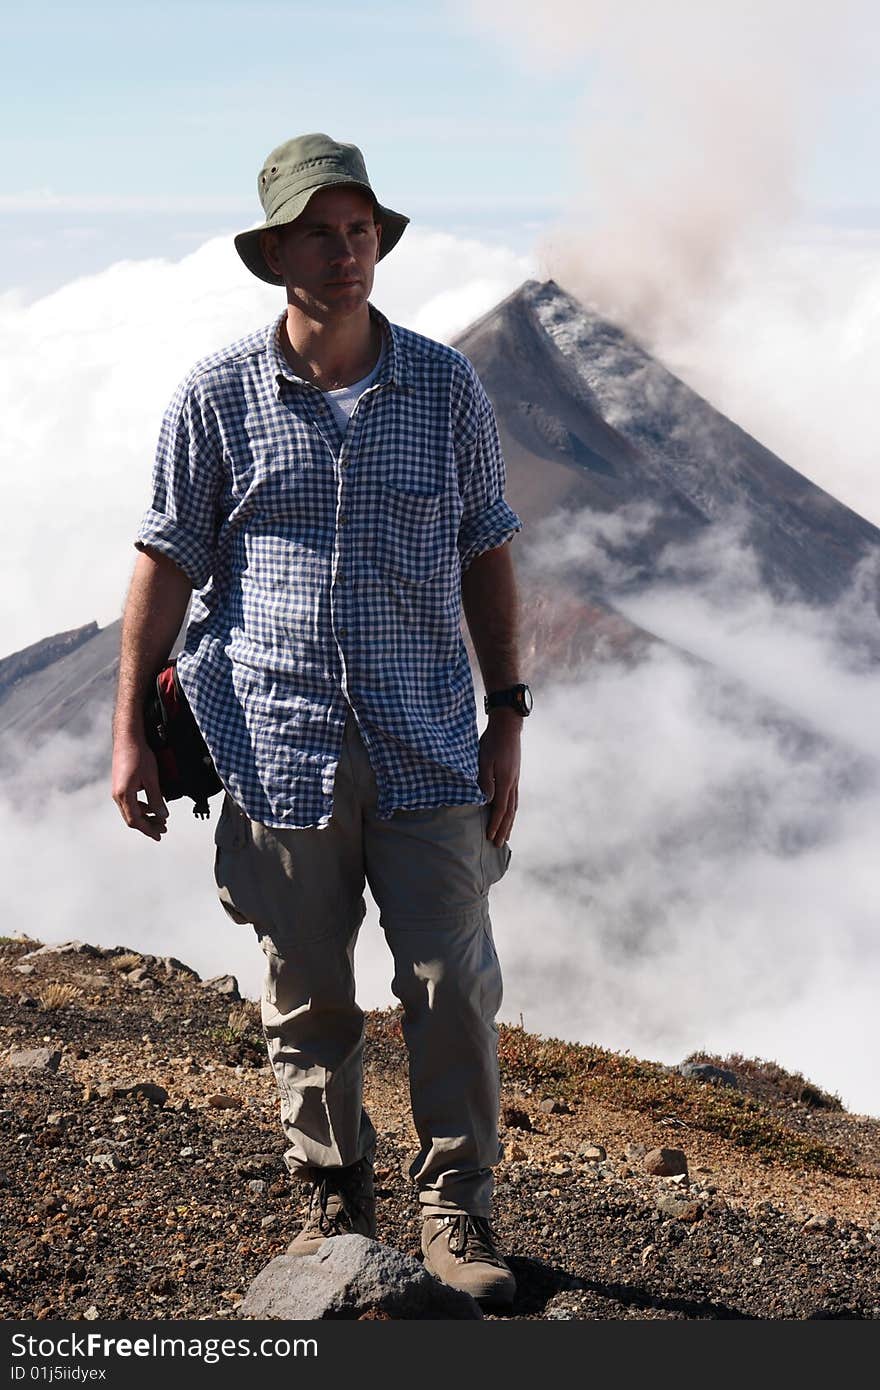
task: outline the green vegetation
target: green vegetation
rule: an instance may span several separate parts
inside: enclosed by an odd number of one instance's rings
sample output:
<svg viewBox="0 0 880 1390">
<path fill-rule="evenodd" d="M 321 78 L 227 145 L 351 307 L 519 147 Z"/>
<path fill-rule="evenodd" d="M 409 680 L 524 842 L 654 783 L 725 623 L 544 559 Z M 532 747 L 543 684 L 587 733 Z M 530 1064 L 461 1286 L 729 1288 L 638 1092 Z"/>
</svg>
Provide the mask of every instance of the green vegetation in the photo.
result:
<svg viewBox="0 0 880 1390">
<path fill-rule="evenodd" d="M 842 1112 L 844 1107 L 838 1094 L 824 1091 L 804 1078 L 801 1073 L 788 1071 L 774 1061 L 758 1058 L 746 1058 L 736 1052 L 723 1059 L 705 1052 L 694 1052 L 685 1060 L 689 1062 L 707 1063 L 732 1070 L 736 1073 L 742 1088 L 757 1098 L 771 1101 L 789 1100 L 815 1108 L 821 1108 Z"/>
<path fill-rule="evenodd" d="M 569 1101 L 587 1101 L 592 1094 L 606 1101 L 661 1119 L 672 1115 L 692 1128 L 724 1137 L 765 1163 L 777 1162 L 795 1170 L 819 1170 L 843 1176 L 857 1176 L 859 1171 L 849 1158 L 834 1148 L 787 1128 L 783 1117 L 763 1101 L 729 1087 L 708 1085 L 665 1070 L 662 1066 L 596 1047 L 528 1034 L 521 1026 L 499 1025 L 499 1051 L 503 1080 L 521 1087 L 549 1090 Z"/>
<path fill-rule="evenodd" d="M 578 1044 L 528 1033 L 522 1025 L 499 1025 L 499 1054 L 503 1084 L 520 1091 L 530 1087 L 535 1094 L 551 1094 L 567 1101 L 588 1103 L 591 1097 L 641 1113 L 657 1122 L 673 1116 L 691 1129 L 719 1135 L 752 1154 L 763 1164 L 778 1163 L 796 1171 L 823 1171 L 841 1176 L 857 1176 L 860 1171 L 845 1154 L 786 1125 L 784 1112 L 771 1104 L 782 1093 L 790 1101 L 801 1098 L 802 1079 L 770 1063 L 742 1064 L 738 1057 L 730 1057 L 722 1064 L 744 1075 L 744 1083 L 759 1074 L 772 1080 L 774 1088 L 763 1098 L 744 1091 L 692 1081 L 661 1065 L 591 1045 Z M 401 1008 L 397 1006 L 368 1014 L 370 1044 L 387 1047 L 393 1058 L 405 1063 Z M 715 1061 L 701 1053 L 687 1060 Z"/>
<path fill-rule="evenodd" d="M 235 1047 L 246 1045 L 263 1049 L 264 1042 L 261 1034 L 255 1030 L 243 1033 L 227 1025 L 220 1025 L 205 1029 L 205 1036 L 224 1047 Z"/>
<path fill-rule="evenodd" d="M 259 1006 L 250 1001 L 243 1001 L 231 1009 L 228 1018 L 227 1027 L 236 1037 L 243 1037 L 250 1033 L 256 1032 L 260 1037 L 262 1026 Z"/>
</svg>

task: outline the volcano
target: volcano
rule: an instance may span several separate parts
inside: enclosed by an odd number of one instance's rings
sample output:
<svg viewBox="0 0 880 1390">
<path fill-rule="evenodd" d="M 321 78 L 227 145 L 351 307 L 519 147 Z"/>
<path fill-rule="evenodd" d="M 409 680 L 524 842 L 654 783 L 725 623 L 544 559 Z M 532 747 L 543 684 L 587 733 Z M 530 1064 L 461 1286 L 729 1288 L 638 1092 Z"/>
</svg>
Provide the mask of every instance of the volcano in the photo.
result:
<svg viewBox="0 0 880 1390">
<path fill-rule="evenodd" d="M 734 527 L 758 561 L 761 581 L 775 598 L 796 598 L 820 606 L 835 601 L 852 582 L 857 566 L 872 554 L 880 558 L 880 531 L 776 456 L 673 374 L 633 337 L 550 281 L 528 281 L 458 336 L 454 344 L 472 360 L 494 405 L 508 471 L 507 499 L 523 519 L 522 549 L 527 552 L 538 522 L 556 512 L 569 517 L 583 509 L 598 519 L 640 506 L 644 522 L 614 544 L 615 572 L 627 588 L 676 577 L 676 547 L 712 539 L 713 528 Z M 595 572 L 585 576 L 592 600 L 609 597 Z"/>
</svg>

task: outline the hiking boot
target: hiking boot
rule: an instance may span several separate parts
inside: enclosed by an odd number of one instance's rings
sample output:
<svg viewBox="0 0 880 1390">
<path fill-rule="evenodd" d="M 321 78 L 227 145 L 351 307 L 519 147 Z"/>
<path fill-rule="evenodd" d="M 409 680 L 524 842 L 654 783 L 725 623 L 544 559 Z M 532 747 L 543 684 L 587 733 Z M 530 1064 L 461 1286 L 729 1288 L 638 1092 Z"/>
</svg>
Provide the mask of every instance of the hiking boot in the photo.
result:
<svg viewBox="0 0 880 1390">
<path fill-rule="evenodd" d="M 355 1233 L 374 1239 L 376 1235 L 373 1166 L 371 1159 L 366 1157 L 347 1167 L 313 1168 L 308 1170 L 311 1181 L 308 1212 L 304 1227 L 287 1248 L 287 1254 L 296 1256 L 314 1254 L 326 1239 L 343 1234 Z"/>
<path fill-rule="evenodd" d="M 453 1287 L 468 1293 L 482 1306 L 508 1307 L 512 1304 L 516 1287 L 514 1276 L 502 1257 L 488 1217 L 440 1212 L 422 1218 L 422 1247 L 425 1268 L 436 1278 Z"/>
</svg>

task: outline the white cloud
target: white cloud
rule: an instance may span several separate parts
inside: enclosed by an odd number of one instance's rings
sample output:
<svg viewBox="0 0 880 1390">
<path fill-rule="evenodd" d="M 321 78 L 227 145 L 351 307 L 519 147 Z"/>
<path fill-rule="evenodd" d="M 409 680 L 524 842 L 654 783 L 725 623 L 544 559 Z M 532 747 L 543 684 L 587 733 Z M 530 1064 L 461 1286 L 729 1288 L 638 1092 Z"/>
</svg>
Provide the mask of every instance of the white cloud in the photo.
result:
<svg viewBox="0 0 880 1390">
<path fill-rule="evenodd" d="M 717 591 L 659 589 L 617 604 L 631 618 L 721 667 L 719 671 L 655 646 L 642 664 L 626 669 L 599 664 L 571 682 L 538 689 L 535 718 L 524 734 L 524 763 L 511 874 L 493 894 L 493 921 L 506 972 L 505 1017 L 523 1013 L 527 1028 L 675 1062 L 695 1048 L 769 1057 L 840 1093 L 848 1107 L 880 1114 L 874 1004 L 880 984 L 880 946 L 875 932 L 880 870 L 875 843 L 880 804 L 877 722 L 880 673 L 854 672 L 838 659 L 834 618 L 738 589 L 729 604 Z M 866 607 L 861 618 L 873 631 L 877 620 Z"/>
<path fill-rule="evenodd" d="M 32 303 L 13 291 L 0 297 L 0 403 L 9 531 L 0 566 L 3 596 L 0 647 L 4 652 L 95 616 L 102 625 L 119 615 L 133 557 L 128 541 L 145 506 L 159 418 L 175 385 L 195 359 L 270 319 L 279 309 L 279 294 L 246 274 L 227 239 L 214 239 L 179 261 L 123 262 Z M 759 439 L 862 514 L 880 524 L 880 483 L 877 470 L 878 428 L 873 413 L 873 386 L 880 357 L 880 245 L 843 234 L 833 242 L 785 244 L 766 257 L 746 258 L 718 312 L 683 333 L 674 328 L 661 332 L 655 348 L 663 361 Z M 395 320 L 442 339 L 452 337 L 535 270 L 528 260 L 493 244 L 410 230 L 378 270 L 373 299 Z"/>
<path fill-rule="evenodd" d="M 12 651 L 49 633 L 96 618 L 102 626 L 119 615 L 134 556 L 130 542 L 148 500 L 151 466 L 161 415 L 176 385 L 195 360 L 271 320 L 283 308 L 283 294 L 246 273 L 228 238 L 211 240 L 181 260 L 124 261 L 29 304 L 13 293 L 0 297 L 0 415 L 6 470 L 6 511 L 10 524 L 1 562 L 0 650 Z M 378 266 L 373 301 L 394 320 L 440 338 L 456 333 L 529 275 L 530 261 L 498 246 L 409 229 L 397 249 Z"/>
</svg>

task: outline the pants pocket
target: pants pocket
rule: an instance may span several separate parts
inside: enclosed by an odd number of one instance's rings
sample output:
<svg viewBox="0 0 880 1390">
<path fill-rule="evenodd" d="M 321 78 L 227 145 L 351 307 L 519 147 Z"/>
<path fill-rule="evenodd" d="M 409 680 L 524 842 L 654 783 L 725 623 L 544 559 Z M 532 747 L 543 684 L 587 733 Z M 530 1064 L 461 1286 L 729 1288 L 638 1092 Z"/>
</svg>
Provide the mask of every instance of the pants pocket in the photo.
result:
<svg viewBox="0 0 880 1390">
<path fill-rule="evenodd" d="M 215 831 L 214 839 L 216 847 L 234 850 L 246 849 L 251 843 L 252 837 L 250 820 L 246 814 L 237 804 L 227 791 L 224 796 L 219 819 Z"/>
<path fill-rule="evenodd" d="M 249 924 L 252 919 L 246 916 L 235 906 L 232 891 L 235 879 L 235 868 L 236 856 L 246 849 L 250 842 L 250 823 L 248 817 L 226 792 L 215 832 L 214 876 L 219 900 L 227 914 L 238 925 Z"/>
<path fill-rule="evenodd" d="M 482 885 L 482 893 L 487 893 L 490 887 L 501 879 L 507 871 L 511 860 L 512 852 L 507 841 L 500 847 L 486 837 L 491 810 L 489 803 L 482 807 L 481 828 L 482 841 L 480 854 Z"/>
</svg>

